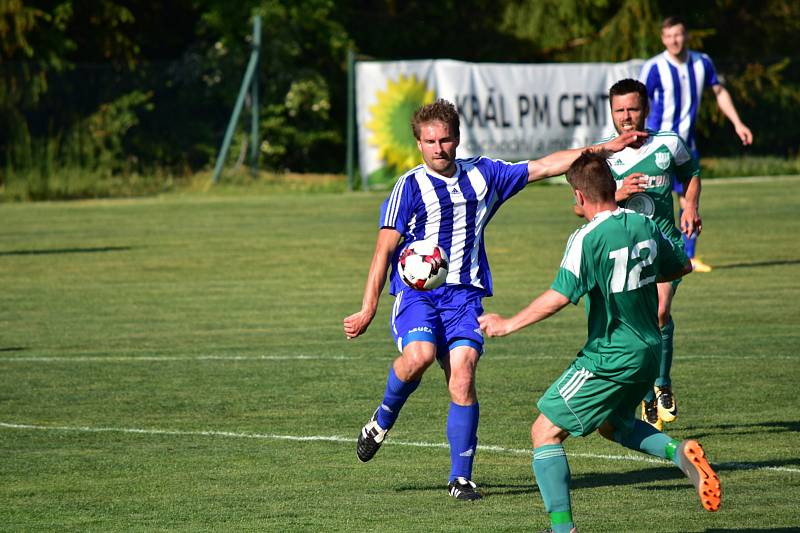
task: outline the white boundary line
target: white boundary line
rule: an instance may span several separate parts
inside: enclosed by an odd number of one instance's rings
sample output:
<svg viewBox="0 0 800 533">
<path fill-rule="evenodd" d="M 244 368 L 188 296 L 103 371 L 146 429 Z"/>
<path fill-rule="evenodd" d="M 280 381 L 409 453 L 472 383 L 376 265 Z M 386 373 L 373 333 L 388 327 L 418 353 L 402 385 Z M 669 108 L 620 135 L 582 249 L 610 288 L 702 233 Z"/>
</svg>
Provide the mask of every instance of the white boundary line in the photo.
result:
<svg viewBox="0 0 800 533">
<path fill-rule="evenodd" d="M 798 180 L 800 176 L 796 175 L 777 175 L 775 176 L 746 176 L 734 177 L 712 178 L 703 179 L 702 184 L 705 185 L 716 184 L 723 185 L 726 183 L 757 183 L 783 181 Z"/>
<path fill-rule="evenodd" d="M 212 355 L 190 356 L 72 356 L 12 357 L 0 357 L 0 363 L 9 362 L 137 362 L 208 361 L 266 361 L 319 360 L 354 360 L 358 358 L 338 355 L 299 355 L 275 355 L 253 356 L 218 356 Z"/>
<path fill-rule="evenodd" d="M 57 431 L 91 433 L 114 433 L 177 436 L 192 436 L 292 441 L 299 442 L 310 442 L 317 441 L 341 443 L 355 443 L 357 439 L 338 436 L 303 436 L 217 431 L 195 431 L 160 429 L 128 428 L 78 426 L 46 426 L 14 423 L 0 422 L 0 428 L 24 430 Z M 638 462 L 662 464 L 672 464 L 668 461 L 650 457 L 635 455 L 617 455 L 582 453 L 570 453 L 569 456 L 596 459 L 601 459 L 615 461 Z M 740 462 L 717 463 L 717 466 L 727 470 L 772 471 L 795 473 L 800 473 L 800 469 L 785 467 L 762 467 Z M 410 447 L 448 449 L 449 445 L 445 443 L 436 443 L 405 441 L 391 439 L 386 444 Z M 481 452 L 493 452 L 502 454 L 531 455 L 531 449 L 518 449 L 489 445 L 480 445 Z"/>
</svg>

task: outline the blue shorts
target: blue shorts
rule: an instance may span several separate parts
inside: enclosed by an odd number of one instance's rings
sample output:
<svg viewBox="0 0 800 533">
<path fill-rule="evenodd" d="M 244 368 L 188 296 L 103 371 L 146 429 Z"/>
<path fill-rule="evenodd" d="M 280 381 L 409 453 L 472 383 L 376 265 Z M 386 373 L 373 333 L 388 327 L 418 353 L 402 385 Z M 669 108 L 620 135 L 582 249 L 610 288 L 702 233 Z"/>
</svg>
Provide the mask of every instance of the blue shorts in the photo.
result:
<svg viewBox="0 0 800 533">
<path fill-rule="evenodd" d="M 400 351 L 410 342 L 419 341 L 431 342 L 437 346 L 437 359 L 440 359 L 456 346 L 466 345 L 475 348 L 479 354 L 483 351 L 483 337 L 477 318 L 484 312 L 481 301 L 484 294 L 484 290 L 469 286 L 445 286 L 431 291 L 422 291 L 406 288 L 397 293 L 391 316 L 391 327 L 393 336 Z"/>
</svg>

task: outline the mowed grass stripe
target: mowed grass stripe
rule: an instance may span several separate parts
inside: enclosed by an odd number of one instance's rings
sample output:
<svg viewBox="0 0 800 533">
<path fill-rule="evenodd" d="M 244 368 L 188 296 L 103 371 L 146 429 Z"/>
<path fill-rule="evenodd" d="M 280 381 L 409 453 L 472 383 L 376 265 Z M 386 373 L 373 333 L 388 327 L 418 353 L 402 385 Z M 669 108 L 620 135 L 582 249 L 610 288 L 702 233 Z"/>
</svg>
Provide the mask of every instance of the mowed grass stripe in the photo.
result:
<svg viewBox="0 0 800 533">
<path fill-rule="evenodd" d="M 389 326 L 392 297 L 384 295 L 370 330 L 356 341 L 344 339 L 341 319 L 359 309 L 384 193 L 251 195 L 236 198 L 175 195 L 121 202 L 60 202 L 4 205 L 0 218 L 0 421 L 44 426 L 183 431 L 175 435 L 0 428 L 0 529 L 19 531 L 357 531 L 378 516 L 396 532 L 451 531 L 466 523 L 476 532 L 541 530 L 548 524 L 530 469 L 530 425 L 537 415 L 536 400 L 576 354 L 586 337 L 586 316 L 582 303 L 514 336 L 489 340 L 478 373 L 481 422 L 474 478 L 487 496 L 479 505 L 464 507 L 445 495 L 449 464 L 445 426 L 449 400 L 441 371 L 433 365 L 406 406 L 385 449 L 375 461 L 359 466 L 353 452 L 355 435 L 380 401 L 395 350 Z M 709 182 L 703 196 L 704 233 L 698 247 L 704 260 L 717 268 L 710 274 L 691 274 L 680 286 L 673 308 L 676 325 L 673 382 L 682 414 L 667 430 L 674 439 L 698 438 L 721 472 L 726 498 L 720 513 L 704 513 L 688 481 L 670 464 L 656 462 L 596 436 L 566 442 L 573 472 L 575 510 L 581 532 L 649 531 L 655 523 L 674 531 L 781 529 L 796 526 L 800 486 L 797 453 L 796 385 L 800 380 L 797 319 L 800 314 L 799 179 Z M 487 231 L 486 244 L 494 279 L 495 297 L 483 301 L 487 312 L 514 313 L 551 284 L 569 236 L 582 222 L 572 215 L 569 187 L 533 185 L 508 202 Z M 196 430 L 222 430 L 216 437 L 186 434 Z M 236 435 L 272 435 L 286 440 L 222 435 L 226 430 Z M 340 441 L 293 440 L 306 435 Z"/>
<path fill-rule="evenodd" d="M 4 363 L 113 363 L 204 362 L 235 362 L 250 361 L 254 362 L 265 361 L 363 361 L 372 358 L 367 355 L 358 356 L 340 355 L 266 355 L 262 356 L 74 356 L 54 357 L 50 356 L 32 357 L 9 357 L 0 359 L 0 366 Z M 682 354 L 680 360 L 764 360 L 764 355 L 747 355 L 735 354 L 728 356 L 709 354 L 698 354 L 694 355 Z M 541 361 L 567 360 L 563 357 L 555 355 L 529 354 L 520 354 L 516 355 L 499 355 L 491 356 L 492 360 L 524 360 Z M 797 360 L 797 356 L 777 354 L 770 356 L 770 360 Z"/>
</svg>

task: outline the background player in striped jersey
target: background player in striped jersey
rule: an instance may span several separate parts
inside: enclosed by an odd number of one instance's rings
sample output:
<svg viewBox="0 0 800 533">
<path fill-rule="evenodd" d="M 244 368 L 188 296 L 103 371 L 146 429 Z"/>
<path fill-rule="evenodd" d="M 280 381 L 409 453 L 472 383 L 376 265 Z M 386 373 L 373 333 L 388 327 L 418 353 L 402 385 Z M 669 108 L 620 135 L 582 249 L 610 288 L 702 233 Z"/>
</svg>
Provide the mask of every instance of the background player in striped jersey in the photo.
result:
<svg viewBox="0 0 800 533">
<path fill-rule="evenodd" d="M 650 217 L 676 246 L 683 250 L 681 235 L 690 235 L 702 231 L 702 222 L 698 210 L 701 188 L 698 163 L 680 137 L 674 131 L 648 131 L 649 137 L 609 157 L 608 164 L 618 186 L 615 198 L 621 205 Z M 658 315 L 662 338 L 662 353 L 660 371 L 653 388 L 648 393 L 642 405 L 642 418 L 660 430 L 663 421 L 672 422 L 677 415 L 677 403 L 673 393 L 670 373 L 673 359 L 673 339 L 675 327 L 671 315 L 671 306 L 679 281 L 658 283 L 659 308 Z M 648 101 L 645 86 L 637 80 L 625 79 L 614 84 L 609 91 L 609 101 L 615 130 L 620 134 L 642 128 L 648 115 Z M 679 231 L 675 224 L 672 190 L 676 180 L 685 188 L 686 203 L 681 215 Z"/>
<path fill-rule="evenodd" d="M 694 483 L 705 509 L 716 512 L 721 502 L 721 489 L 718 478 L 706 460 L 701 445 L 693 440 L 677 441 L 635 417 L 635 409 L 658 373 L 661 338 L 657 319 L 658 299 L 656 282 L 674 279 L 691 271 L 691 265 L 685 254 L 668 239 L 653 221 L 635 212 L 618 207 L 615 198 L 616 187 L 604 155 L 586 152 L 575 161 L 567 172 L 567 179 L 588 223 L 576 230 L 569 239 L 561 265 L 551 287 L 515 316 L 506 319 L 496 314 L 487 314 L 478 318 L 482 328 L 489 337 L 503 336 L 545 319 L 585 296 L 587 301 L 588 339 L 566 371 L 547 389 L 537 404 L 541 412 L 531 428 L 533 451 L 532 467 L 551 523 L 551 531 L 557 533 L 575 531 L 569 491 L 570 470 L 562 443 L 569 435 L 586 436 L 596 430 L 603 436 L 628 448 L 673 461 Z"/>
<path fill-rule="evenodd" d="M 753 137 L 751 131 L 740 119 L 729 93 L 719 81 L 712 61 L 708 55 L 688 49 L 688 35 L 686 23 L 681 17 L 672 16 L 665 19 L 662 25 L 661 36 L 665 51 L 645 62 L 639 79 L 646 85 L 650 103 L 650 114 L 647 121 L 647 128 L 657 131 L 675 131 L 687 143 L 695 158 L 699 160 L 695 135 L 695 125 L 703 91 L 709 87 L 714 91 L 718 107 L 732 123 L 743 145 L 751 145 Z M 687 254 L 698 272 L 708 272 L 712 269 L 695 256 L 696 235 L 684 236 Z M 680 183 L 676 182 L 676 189 L 683 209 L 684 192 Z"/>
<path fill-rule="evenodd" d="M 483 157 L 455 159 L 459 140 L 459 117 L 454 105 L 443 99 L 416 110 L 411 125 L 424 163 L 400 176 L 381 209 L 378 237 L 364 292 L 361 311 L 344 318 L 344 332 L 349 340 L 364 333 L 374 317 L 391 262 L 390 292 L 395 298 L 391 319 L 391 329 L 401 355 L 395 359 L 389 372 L 383 400 L 359 435 L 357 449 L 358 459 L 365 463 L 373 457 L 394 424 L 403 405 L 419 384 L 423 373 L 434 361 L 438 361 L 444 372 L 451 400 L 446 431 L 450 445 L 451 467 L 448 488 L 449 495 L 461 500 L 475 500 L 481 497 L 471 479 L 476 448 L 479 407 L 475 385 L 475 372 L 484 342 L 477 318 L 482 312 L 482 297 L 492 295 L 492 282 L 483 239 L 485 227 L 501 205 L 531 182 L 562 174 L 581 153 L 581 149 L 559 151 L 542 158 L 513 164 Z M 432 239 L 444 248 L 450 259 L 448 276 L 443 286 L 428 292 L 413 290 L 403 284 L 396 271 L 401 239 L 404 245 L 420 239 Z M 628 132 L 595 149 L 619 150 L 646 135 L 641 132 Z"/>
</svg>

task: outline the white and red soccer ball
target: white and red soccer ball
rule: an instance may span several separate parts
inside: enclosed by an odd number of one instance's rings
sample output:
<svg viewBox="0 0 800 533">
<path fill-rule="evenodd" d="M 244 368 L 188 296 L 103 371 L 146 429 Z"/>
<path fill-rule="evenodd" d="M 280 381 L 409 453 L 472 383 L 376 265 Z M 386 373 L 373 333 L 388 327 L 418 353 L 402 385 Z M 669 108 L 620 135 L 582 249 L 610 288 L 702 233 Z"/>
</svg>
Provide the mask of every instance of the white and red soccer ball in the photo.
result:
<svg viewBox="0 0 800 533">
<path fill-rule="evenodd" d="M 436 243 L 430 240 L 413 241 L 401 252 L 398 262 L 398 273 L 405 284 L 414 289 L 425 291 L 432 290 L 444 284 L 448 273 L 449 260 L 445 250 Z"/>
</svg>

